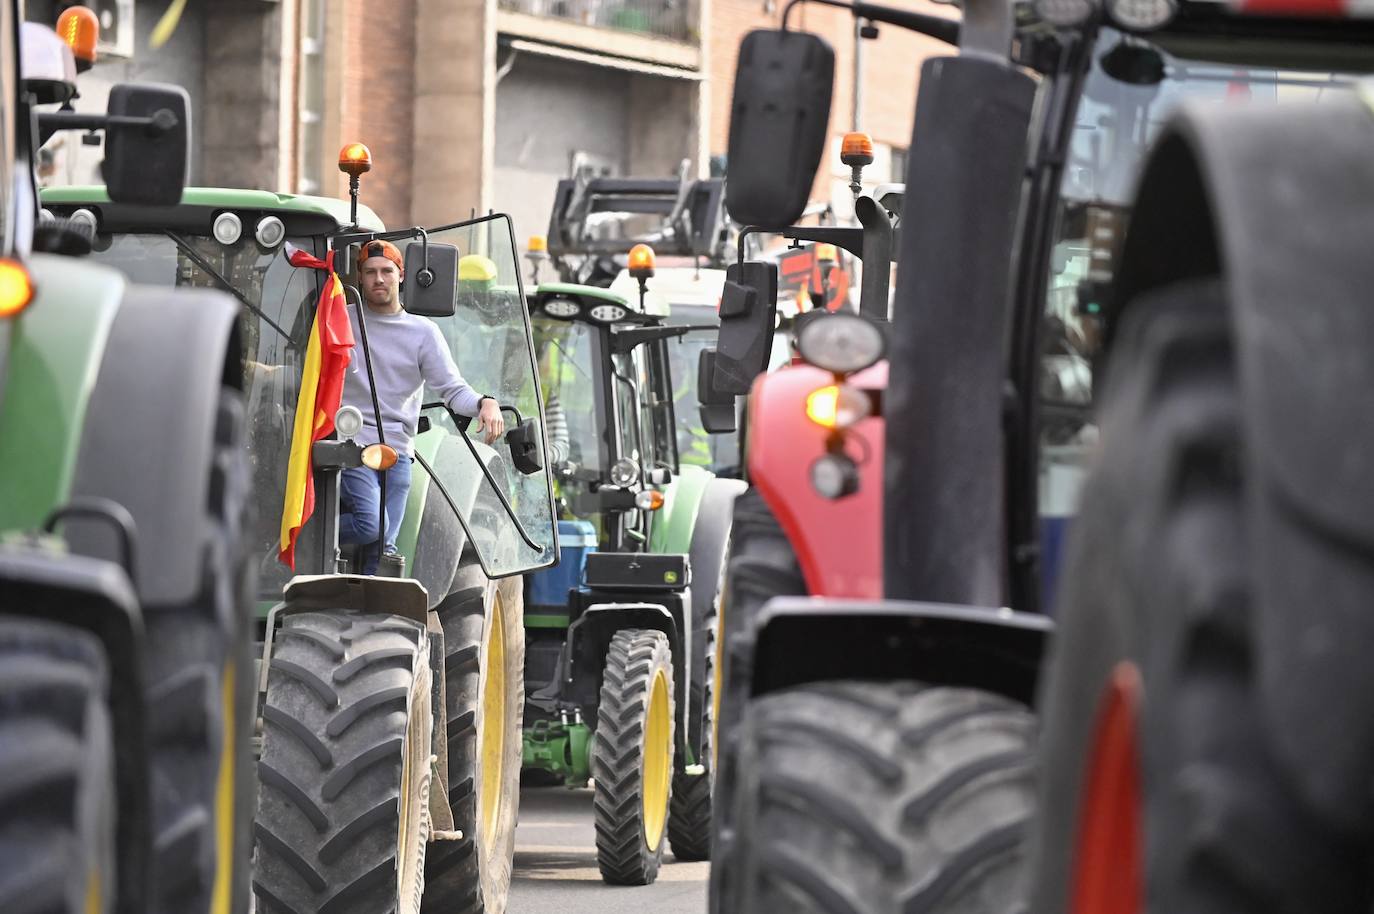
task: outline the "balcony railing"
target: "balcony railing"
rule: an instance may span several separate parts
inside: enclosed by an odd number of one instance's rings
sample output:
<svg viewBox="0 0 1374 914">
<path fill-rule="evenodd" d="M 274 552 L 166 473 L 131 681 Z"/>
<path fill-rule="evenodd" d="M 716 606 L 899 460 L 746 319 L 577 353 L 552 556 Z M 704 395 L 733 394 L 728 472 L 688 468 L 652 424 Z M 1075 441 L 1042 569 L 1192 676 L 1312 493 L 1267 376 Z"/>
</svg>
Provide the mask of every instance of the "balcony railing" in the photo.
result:
<svg viewBox="0 0 1374 914">
<path fill-rule="evenodd" d="M 697 41 L 694 25 L 690 20 L 688 0 L 499 0 L 499 8 L 508 11 L 563 19 L 587 25 L 666 38 L 678 41 L 693 43 Z"/>
</svg>

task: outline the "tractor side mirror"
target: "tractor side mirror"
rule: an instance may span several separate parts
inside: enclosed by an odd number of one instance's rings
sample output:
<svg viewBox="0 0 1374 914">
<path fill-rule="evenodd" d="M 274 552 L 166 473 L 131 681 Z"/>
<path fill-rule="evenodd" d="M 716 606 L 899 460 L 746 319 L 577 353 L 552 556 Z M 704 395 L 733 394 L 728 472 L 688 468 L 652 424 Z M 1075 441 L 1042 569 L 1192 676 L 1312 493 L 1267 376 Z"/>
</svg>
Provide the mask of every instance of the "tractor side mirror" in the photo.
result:
<svg viewBox="0 0 1374 914">
<path fill-rule="evenodd" d="M 505 439 L 510 449 L 513 463 L 519 472 L 525 475 L 532 475 L 541 471 L 543 467 L 540 427 L 537 418 L 529 418 L 523 420 L 506 432 Z"/>
<path fill-rule="evenodd" d="M 756 376 L 766 370 L 776 318 L 778 272 L 776 264 L 750 261 L 728 265 L 719 312 L 720 326 L 714 372 L 712 376 L 712 389 L 731 396 L 747 394 Z"/>
<path fill-rule="evenodd" d="M 741 43 L 732 100 L 727 159 L 726 207 L 732 218 L 742 224 L 776 228 L 797 222 L 806 205 L 824 148 L 833 89 L 834 51 L 828 43 L 814 34 L 794 31 L 754 30 Z"/>
<path fill-rule="evenodd" d="M 407 244 L 404 252 L 405 274 L 405 289 L 402 298 L 405 309 L 409 313 L 432 318 L 453 316 L 456 312 L 456 298 L 459 254 L 456 245 L 437 242 L 422 243 L 416 240 Z"/>
<path fill-rule="evenodd" d="M 713 349 L 705 349 L 700 352 L 698 360 L 698 388 L 699 414 L 703 428 L 710 434 L 733 433 L 736 429 L 735 395 L 719 391 L 713 383 L 716 369 L 717 352 Z"/>
<path fill-rule="evenodd" d="M 107 113 L 111 117 L 149 118 L 146 125 L 126 125 L 112 124 L 105 126 L 105 159 L 102 167 L 109 196 L 115 202 L 167 206 L 178 204 L 188 179 L 190 122 L 189 98 L 185 89 L 178 85 L 142 84 L 116 84 L 110 90 Z"/>
</svg>

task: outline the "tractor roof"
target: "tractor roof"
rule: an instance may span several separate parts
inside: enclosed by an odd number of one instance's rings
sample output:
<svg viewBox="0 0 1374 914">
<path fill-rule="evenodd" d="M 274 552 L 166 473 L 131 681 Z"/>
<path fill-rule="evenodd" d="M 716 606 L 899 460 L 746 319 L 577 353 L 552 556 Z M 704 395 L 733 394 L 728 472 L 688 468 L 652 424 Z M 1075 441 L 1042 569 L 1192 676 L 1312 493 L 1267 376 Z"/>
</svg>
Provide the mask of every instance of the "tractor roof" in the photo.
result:
<svg viewBox="0 0 1374 914">
<path fill-rule="evenodd" d="M 188 187 L 184 190 L 180 204 L 173 207 L 159 207 L 112 204 L 103 185 L 47 187 L 40 192 L 44 206 L 99 205 L 103 211 L 102 224 L 110 223 L 115 230 L 127 230 L 164 223 L 169 227 L 179 226 L 189 231 L 196 229 L 185 224 L 187 215 L 227 210 L 250 211 L 263 215 L 275 214 L 288 224 L 288 234 L 315 234 L 336 231 L 348 225 L 350 204 L 344 200 L 327 197 L 286 194 L 251 189 Z M 369 207 L 359 204 L 358 213 L 360 227 L 366 230 L 384 231 L 385 226 Z M 198 217 L 189 221 L 197 223 L 204 221 Z M 294 222 L 300 227 L 292 232 Z"/>
</svg>

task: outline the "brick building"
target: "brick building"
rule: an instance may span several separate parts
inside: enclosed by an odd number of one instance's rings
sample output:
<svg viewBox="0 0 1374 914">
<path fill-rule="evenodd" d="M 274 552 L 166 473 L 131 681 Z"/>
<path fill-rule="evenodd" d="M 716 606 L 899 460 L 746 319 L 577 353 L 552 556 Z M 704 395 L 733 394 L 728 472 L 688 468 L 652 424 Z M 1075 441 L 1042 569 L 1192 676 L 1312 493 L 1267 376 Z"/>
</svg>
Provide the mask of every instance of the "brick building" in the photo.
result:
<svg viewBox="0 0 1374 914">
<path fill-rule="evenodd" d="M 372 149 L 377 167 L 364 180 L 364 198 L 390 224 L 437 224 L 493 208 L 513 213 L 519 238 L 545 231 L 557 179 L 568 176 L 575 161 L 612 175 L 672 175 L 685 158 L 695 173 L 705 173 L 710 156 L 724 154 L 738 40 L 751 28 L 777 25 L 784 0 L 273 0 L 202 0 L 187 4 L 181 23 L 166 46 L 152 50 L 148 36 L 168 5 L 164 0 L 88 0 L 104 25 L 100 62 L 83 79 L 78 109 L 102 110 L 109 84 L 130 79 L 172 82 L 188 87 L 193 111 L 192 183 L 343 196 L 347 184 L 334 165 L 344 143 L 361 140 Z M 942 51 L 940 44 L 884 25 L 880 40 L 865 42 L 862 125 L 876 140 L 877 161 L 867 174 L 871 181 L 901 180 L 920 57 Z M 825 35 L 837 52 L 831 143 L 813 198 L 834 200 L 842 216 L 848 209 L 847 177 L 838 165 L 838 139 L 852 124 L 854 21 L 846 11 L 803 4 L 793 23 Z M 94 180 L 101 151 L 65 137 L 45 180 L 73 184 Z M 25 0 L 25 18 L 51 23 L 72 0 Z M 921 9 L 949 10 L 923 0 L 895 0 Z"/>
</svg>

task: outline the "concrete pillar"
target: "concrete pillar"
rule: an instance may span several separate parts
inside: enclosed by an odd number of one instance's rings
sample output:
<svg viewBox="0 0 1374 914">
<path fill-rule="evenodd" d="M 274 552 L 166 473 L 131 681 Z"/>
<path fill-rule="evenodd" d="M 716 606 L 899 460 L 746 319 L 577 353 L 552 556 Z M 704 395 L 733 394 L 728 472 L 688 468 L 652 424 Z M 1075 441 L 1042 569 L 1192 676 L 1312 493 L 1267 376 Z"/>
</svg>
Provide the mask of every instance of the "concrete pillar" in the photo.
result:
<svg viewBox="0 0 1374 914">
<path fill-rule="evenodd" d="M 473 209 L 483 215 L 491 205 L 494 164 L 496 57 L 495 0 L 416 0 L 415 81 L 411 220 L 426 226 L 466 218 Z"/>
<path fill-rule="evenodd" d="M 296 3 L 244 3 L 239 0 L 212 0 L 205 5 L 205 105 L 193 127 L 201 133 L 207 153 L 201 175 L 206 185 L 279 190 L 291 180 L 283 172 L 283 104 L 294 112 L 293 95 L 284 91 L 283 59 L 294 60 L 296 56 L 294 44 Z"/>
</svg>

